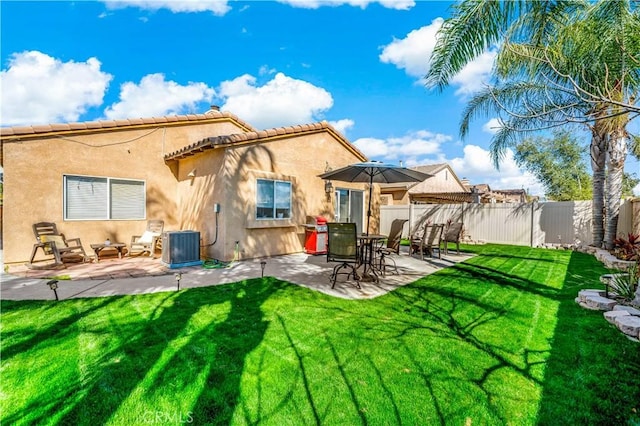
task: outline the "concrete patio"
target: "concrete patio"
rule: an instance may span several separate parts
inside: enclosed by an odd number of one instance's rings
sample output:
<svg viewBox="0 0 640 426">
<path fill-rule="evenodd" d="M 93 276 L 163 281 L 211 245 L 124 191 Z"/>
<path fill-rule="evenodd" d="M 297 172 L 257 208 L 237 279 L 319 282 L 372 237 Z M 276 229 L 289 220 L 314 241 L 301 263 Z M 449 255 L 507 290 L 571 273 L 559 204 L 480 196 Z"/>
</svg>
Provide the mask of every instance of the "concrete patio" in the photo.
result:
<svg viewBox="0 0 640 426">
<path fill-rule="evenodd" d="M 4 300 L 54 300 L 54 294 L 46 283 L 52 278 L 66 276 L 71 279 L 59 279 L 57 292 L 60 299 L 136 294 L 176 290 L 177 285 L 176 274 L 181 272 L 180 289 L 220 285 L 260 277 L 262 273 L 261 262 L 265 261 L 264 276 L 271 276 L 337 297 L 348 299 L 368 299 L 377 297 L 432 273 L 470 258 L 469 254 L 450 252 L 440 259 L 432 258 L 422 260 L 417 256 L 408 256 L 408 247 L 403 247 L 401 254 L 393 257 L 398 267 L 398 274 L 389 272 L 377 282 L 361 282 L 361 289 L 356 288 L 354 280 L 346 281 L 341 275 L 333 290 L 328 279 L 336 263 L 328 263 L 324 255 L 310 255 L 302 253 L 232 262 L 229 266 L 211 269 L 200 266 L 194 266 L 172 269 L 165 266 L 158 258 L 140 257 L 128 257 L 103 260 L 99 262 L 70 264 L 60 269 L 30 269 L 23 265 L 9 266 L 8 271 L 1 274 L 0 298 Z"/>
</svg>

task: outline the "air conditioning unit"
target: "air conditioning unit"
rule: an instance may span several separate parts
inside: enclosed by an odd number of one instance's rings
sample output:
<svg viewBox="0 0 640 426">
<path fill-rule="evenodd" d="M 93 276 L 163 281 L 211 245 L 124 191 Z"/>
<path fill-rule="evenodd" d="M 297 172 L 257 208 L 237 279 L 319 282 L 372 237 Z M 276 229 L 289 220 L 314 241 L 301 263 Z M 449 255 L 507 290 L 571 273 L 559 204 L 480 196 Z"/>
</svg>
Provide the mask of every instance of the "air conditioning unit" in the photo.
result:
<svg viewBox="0 0 640 426">
<path fill-rule="evenodd" d="M 184 231 L 171 231 L 162 233 L 162 262 L 170 268 L 177 268 L 189 266 L 200 265 L 203 263 L 200 259 L 200 232 L 186 230 Z"/>
</svg>

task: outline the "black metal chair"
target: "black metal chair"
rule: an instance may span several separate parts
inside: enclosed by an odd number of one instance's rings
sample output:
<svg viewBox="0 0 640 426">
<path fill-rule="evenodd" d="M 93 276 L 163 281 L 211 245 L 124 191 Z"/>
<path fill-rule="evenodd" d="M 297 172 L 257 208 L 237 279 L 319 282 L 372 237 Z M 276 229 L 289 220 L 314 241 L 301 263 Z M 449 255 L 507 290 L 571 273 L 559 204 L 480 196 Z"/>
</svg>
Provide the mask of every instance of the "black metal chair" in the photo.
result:
<svg viewBox="0 0 640 426">
<path fill-rule="evenodd" d="M 400 250 L 400 243 L 404 224 L 409 221 L 406 219 L 394 219 L 392 222 L 386 245 L 378 248 L 377 252 L 379 256 L 379 268 L 384 274 L 388 266 L 392 268 L 397 274 L 397 266 L 391 255 L 392 254 L 398 255 Z M 387 260 L 391 261 L 393 265 L 387 265 Z"/>
<path fill-rule="evenodd" d="M 357 272 L 357 267 L 359 262 L 358 243 L 356 227 L 356 223 L 328 223 L 328 235 L 327 262 L 338 262 L 339 264 L 334 267 L 330 279 L 334 289 L 338 274 L 347 274 L 347 281 L 351 275 L 355 279 L 357 288 L 360 288 L 360 278 Z M 348 271 L 339 272 L 344 268 Z"/>
</svg>

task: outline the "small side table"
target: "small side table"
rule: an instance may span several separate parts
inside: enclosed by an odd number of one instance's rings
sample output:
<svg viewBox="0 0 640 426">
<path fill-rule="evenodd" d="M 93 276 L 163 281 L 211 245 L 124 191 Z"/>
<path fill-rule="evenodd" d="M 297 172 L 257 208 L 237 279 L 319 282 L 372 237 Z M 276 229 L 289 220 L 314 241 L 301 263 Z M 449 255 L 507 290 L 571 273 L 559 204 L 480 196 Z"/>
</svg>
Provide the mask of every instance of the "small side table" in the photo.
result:
<svg viewBox="0 0 640 426">
<path fill-rule="evenodd" d="M 89 244 L 94 251 L 96 256 L 96 262 L 99 262 L 100 258 L 99 255 L 102 250 L 112 248 L 116 249 L 118 253 L 118 258 L 122 258 L 122 253 L 123 249 L 127 245 L 123 243 L 112 243 L 108 244 L 102 243 L 96 244 Z"/>
</svg>

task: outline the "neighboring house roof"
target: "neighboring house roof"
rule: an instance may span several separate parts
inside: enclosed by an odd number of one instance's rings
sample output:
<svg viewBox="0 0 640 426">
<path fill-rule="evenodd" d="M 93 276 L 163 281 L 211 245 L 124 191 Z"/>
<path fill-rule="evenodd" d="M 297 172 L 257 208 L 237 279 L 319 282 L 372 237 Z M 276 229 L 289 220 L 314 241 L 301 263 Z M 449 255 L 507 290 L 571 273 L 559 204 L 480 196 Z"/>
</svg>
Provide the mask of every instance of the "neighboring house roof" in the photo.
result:
<svg viewBox="0 0 640 426">
<path fill-rule="evenodd" d="M 53 133 L 58 134 L 68 132 L 76 133 L 86 131 L 92 131 L 108 129 L 121 129 L 125 130 L 134 127 L 146 127 L 160 125 L 175 125 L 198 122 L 228 120 L 233 122 L 239 127 L 249 132 L 256 131 L 256 129 L 233 114 L 214 110 L 210 110 L 203 114 L 193 114 L 129 119 L 109 120 L 69 123 L 57 123 L 41 125 L 20 126 L 0 128 L 0 136 L 3 140 L 22 139 L 30 136 L 37 137 L 41 137 L 49 133 Z"/>
<path fill-rule="evenodd" d="M 493 190 L 493 192 L 497 192 L 506 195 L 526 195 L 526 191 L 523 189 L 496 189 L 498 190 Z"/>
<path fill-rule="evenodd" d="M 460 203 L 470 203 L 474 202 L 473 194 L 466 192 L 443 192 L 439 193 L 426 193 L 416 194 L 411 196 L 411 201 L 415 203 L 437 204 Z"/>
<path fill-rule="evenodd" d="M 410 169 L 422 172 L 434 176 L 441 171 L 445 169 L 449 170 L 451 177 L 452 175 L 462 189 L 464 188 L 464 184 L 457 176 L 448 163 L 439 163 L 437 164 L 432 164 L 409 167 Z M 380 187 L 383 192 L 398 191 L 402 190 L 406 191 L 422 183 L 420 182 L 413 182 L 409 183 L 402 183 L 380 184 Z M 429 187 L 429 179 L 425 181 Z"/>
<path fill-rule="evenodd" d="M 440 164 L 435 164 L 423 165 L 411 167 L 410 168 L 424 173 L 431 174 L 435 174 L 440 171 L 450 166 L 447 165 L 449 164 L 443 163 L 438 163 Z"/>
<path fill-rule="evenodd" d="M 491 192 L 491 187 L 487 184 L 481 183 L 483 184 L 467 184 L 463 185 L 468 189 L 471 190 L 475 187 L 478 192 L 482 193 L 487 192 Z"/>
<path fill-rule="evenodd" d="M 273 139 L 306 133 L 322 132 L 326 131 L 330 133 L 341 143 L 363 161 L 367 160 L 366 156 L 338 132 L 329 124 L 325 121 L 316 123 L 274 128 L 265 130 L 211 137 L 207 138 L 165 155 L 165 161 L 176 160 L 191 156 L 208 149 L 213 149 L 221 146 L 255 142 Z"/>
</svg>

